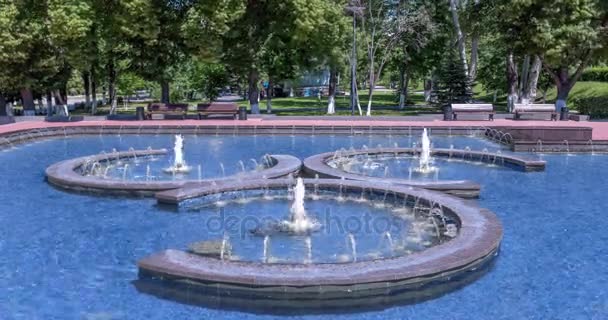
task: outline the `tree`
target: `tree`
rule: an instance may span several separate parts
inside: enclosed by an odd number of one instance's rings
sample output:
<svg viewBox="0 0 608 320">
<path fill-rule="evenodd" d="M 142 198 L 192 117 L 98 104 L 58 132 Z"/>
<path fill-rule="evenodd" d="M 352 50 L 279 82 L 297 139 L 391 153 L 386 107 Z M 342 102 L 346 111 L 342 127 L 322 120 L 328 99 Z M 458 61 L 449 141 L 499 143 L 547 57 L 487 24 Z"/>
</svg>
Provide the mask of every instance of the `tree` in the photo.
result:
<svg viewBox="0 0 608 320">
<path fill-rule="evenodd" d="M 130 16 L 136 16 L 141 18 L 133 23 L 141 24 L 140 28 L 130 28 L 125 31 L 129 47 L 130 69 L 150 81 L 155 81 L 159 83 L 161 88 L 161 102 L 170 103 L 170 83 L 174 77 L 180 62 L 186 59 L 187 49 L 182 29 L 191 6 L 190 1 L 142 0 L 134 2 L 126 9 L 131 12 Z"/>
<path fill-rule="evenodd" d="M 417 7 L 406 3 L 381 0 L 370 0 L 363 2 L 365 5 L 365 11 L 362 28 L 364 33 L 367 47 L 369 78 L 369 97 L 366 115 L 371 117 L 371 109 L 374 91 L 377 80 L 381 78 L 382 72 L 385 65 L 391 59 L 403 38 L 415 39 L 420 42 L 425 38 L 426 32 L 431 24 L 430 16 L 425 7 Z"/>
<path fill-rule="evenodd" d="M 50 39 L 49 27 L 51 23 L 49 19 L 49 10 L 47 2 L 28 0 L 8 2 L 4 1 L 0 3 L 0 22 L 3 26 L 0 44 L 0 70 L 3 70 L 1 80 L 0 91 L 16 91 L 20 93 L 24 108 L 28 112 L 34 112 L 34 90 L 39 90 L 54 76 L 58 73 L 61 67 L 56 58 L 57 52 Z"/>
<path fill-rule="evenodd" d="M 228 30 L 222 38 L 222 61 L 239 73 L 247 76 L 249 89 L 249 102 L 253 113 L 259 113 L 259 87 L 263 72 L 278 73 L 290 74 L 298 66 L 305 63 L 309 54 L 317 51 L 310 47 L 315 44 L 314 40 L 320 25 L 327 22 L 323 20 L 323 10 L 327 7 L 326 0 L 248 0 L 234 3 L 231 12 L 231 18 L 225 19 Z M 277 70 L 274 66 L 275 62 L 281 67 Z"/>
<path fill-rule="evenodd" d="M 519 52 L 530 55 L 538 55 L 542 61 L 543 68 L 551 75 L 557 88 L 558 94 L 556 105 L 558 110 L 566 106 L 566 102 L 570 91 L 595 54 L 608 44 L 608 16 L 605 2 L 598 0 L 553 0 L 549 1 L 533 0 L 500 0 L 496 11 L 503 13 L 502 18 L 496 21 L 505 36 L 505 42 L 511 44 L 510 56 Z M 514 63 L 508 67 L 510 74 L 509 78 L 514 79 L 513 74 L 517 72 L 514 59 L 508 59 L 508 63 Z M 514 101 L 513 84 L 510 83 L 510 101 Z"/>
<path fill-rule="evenodd" d="M 439 106 L 445 107 L 452 103 L 470 103 L 472 99 L 473 93 L 471 89 L 474 85 L 461 62 L 459 54 L 456 50 L 450 50 L 445 56 L 443 61 L 440 67 L 437 71 L 437 79 L 433 91 L 433 95 L 434 99 Z"/>
<path fill-rule="evenodd" d="M 460 60 L 467 75 L 474 81 L 476 77 L 478 68 L 478 55 L 482 24 L 478 23 L 482 20 L 483 6 L 480 0 L 467 1 L 453 0 L 449 0 L 449 8 L 453 26 L 453 31 L 455 40 L 458 50 Z M 471 49 L 470 50 L 470 61 L 467 55 L 466 45 L 467 47 L 466 30 L 462 27 L 461 20 L 461 11 L 464 11 L 464 26 L 469 28 Z"/>
<path fill-rule="evenodd" d="M 402 10 L 407 9 L 421 12 L 421 14 L 429 16 L 413 27 L 415 28 L 410 32 L 403 33 L 391 63 L 393 68 L 398 72 L 399 84 L 399 109 L 404 109 L 408 98 L 408 86 L 412 77 L 419 76 L 424 77 L 429 70 L 435 63 L 429 62 L 435 60 L 432 56 L 436 51 L 441 53 L 441 47 L 432 47 L 434 42 L 441 43 L 442 48 L 446 41 L 444 40 L 436 41 L 444 37 L 444 30 L 445 26 L 441 18 L 440 7 L 434 6 L 432 2 L 424 1 L 409 1 L 407 7 L 398 7 Z"/>
<path fill-rule="evenodd" d="M 228 82 L 227 72 L 225 68 L 222 64 L 214 63 L 207 63 L 196 61 L 191 72 L 191 78 L 192 86 L 202 93 L 210 102 L 215 101 L 219 95 L 220 91 Z"/>
</svg>

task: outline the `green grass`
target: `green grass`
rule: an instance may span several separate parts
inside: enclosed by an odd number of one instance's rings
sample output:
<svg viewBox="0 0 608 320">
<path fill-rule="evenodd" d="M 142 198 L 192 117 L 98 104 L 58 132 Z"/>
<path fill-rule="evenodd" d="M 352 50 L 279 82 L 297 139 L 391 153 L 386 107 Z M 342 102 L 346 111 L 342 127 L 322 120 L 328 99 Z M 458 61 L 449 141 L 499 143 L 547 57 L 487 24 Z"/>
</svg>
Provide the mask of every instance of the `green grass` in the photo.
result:
<svg viewBox="0 0 608 320">
<path fill-rule="evenodd" d="M 302 116 L 309 115 L 325 115 L 327 108 L 327 98 L 323 97 L 320 101 L 315 97 L 296 97 L 292 98 L 273 98 L 272 105 L 273 114 L 281 116 L 288 116 L 298 115 Z M 421 112 L 436 112 L 437 110 L 433 108 L 429 108 L 425 106 L 421 95 L 411 95 L 409 101 L 415 105 L 410 105 L 404 110 L 398 110 L 398 105 L 395 94 L 391 91 L 374 92 L 372 108 L 372 114 L 385 116 L 390 115 L 415 115 Z M 349 108 L 350 100 L 349 96 L 338 96 L 336 99 L 336 115 L 350 115 L 350 110 L 344 110 Z M 359 97 L 364 113 L 367 106 L 368 98 L 368 94 L 360 94 Z M 263 114 L 266 108 L 266 100 L 260 100 L 260 108 Z M 240 101 L 238 106 L 247 106 L 250 104 L 246 101 Z"/>
<path fill-rule="evenodd" d="M 568 100 L 569 104 L 574 98 L 589 97 L 608 97 L 608 82 L 588 82 L 580 81 L 575 84 L 570 93 Z M 492 102 L 493 98 L 493 94 L 484 91 L 481 85 L 477 85 L 474 89 L 475 98 L 483 101 Z M 495 104 L 497 111 L 506 111 L 507 103 L 507 95 L 499 95 Z M 547 91 L 547 103 L 554 103 L 557 96 L 557 90 L 553 88 Z M 543 92 L 539 91 L 537 96 L 540 98 Z"/>
<path fill-rule="evenodd" d="M 569 96 L 569 100 L 575 98 L 598 97 L 603 96 L 608 98 L 608 82 L 577 82 L 571 91 Z M 557 90 L 553 88 L 549 90 L 547 96 L 549 101 L 554 102 L 556 98 L 557 94 Z"/>
</svg>

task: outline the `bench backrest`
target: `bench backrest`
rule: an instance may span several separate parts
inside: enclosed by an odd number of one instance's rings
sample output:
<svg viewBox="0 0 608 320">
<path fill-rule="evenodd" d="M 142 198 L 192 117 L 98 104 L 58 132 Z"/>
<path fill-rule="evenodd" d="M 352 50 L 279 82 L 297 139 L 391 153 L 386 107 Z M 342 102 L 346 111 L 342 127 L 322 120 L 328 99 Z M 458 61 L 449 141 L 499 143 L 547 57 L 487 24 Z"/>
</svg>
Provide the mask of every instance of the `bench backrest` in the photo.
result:
<svg viewBox="0 0 608 320">
<path fill-rule="evenodd" d="M 187 111 L 189 105 L 187 104 L 167 104 L 166 106 L 169 111 Z"/>
<path fill-rule="evenodd" d="M 154 103 L 150 103 L 148 106 L 148 111 L 153 112 L 160 112 L 167 111 L 176 112 L 187 111 L 188 107 L 188 104 L 174 104 Z"/>
<path fill-rule="evenodd" d="M 514 112 L 518 111 L 527 112 L 554 112 L 556 109 L 554 105 L 550 104 L 515 104 L 513 110 Z"/>
<path fill-rule="evenodd" d="M 218 111 L 235 112 L 238 110 L 238 106 L 236 103 L 230 102 L 214 102 L 212 103 L 202 103 L 197 105 L 197 111 L 207 112 Z"/>
<path fill-rule="evenodd" d="M 158 111 L 166 109 L 166 105 L 163 103 L 149 103 L 147 108 L 149 112 L 150 111 Z"/>
<path fill-rule="evenodd" d="M 493 110 L 493 105 L 491 104 L 451 104 L 452 111 L 473 111 L 488 112 L 492 112 Z"/>
</svg>

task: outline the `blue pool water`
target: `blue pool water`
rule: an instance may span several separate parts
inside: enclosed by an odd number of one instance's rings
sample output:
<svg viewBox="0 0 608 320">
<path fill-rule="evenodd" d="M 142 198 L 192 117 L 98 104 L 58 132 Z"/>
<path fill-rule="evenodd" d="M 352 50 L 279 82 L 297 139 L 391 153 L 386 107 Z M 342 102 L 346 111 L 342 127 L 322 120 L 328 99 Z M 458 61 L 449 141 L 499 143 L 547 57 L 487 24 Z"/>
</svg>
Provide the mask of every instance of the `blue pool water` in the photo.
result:
<svg viewBox="0 0 608 320">
<path fill-rule="evenodd" d="M 186 238 L 203 230 L 199 214 L 170 212 L 157 207 L 153 199 L 109 198 L 67 193 L 53 188 L 44 182 L 44 168 L 60 160 L 98 153 L 102 150 L 138 148 L 172 148 L 172 136 L 142 136 L 102 137 L 96 136 L 43 141 L 0 152 L 0 298 L 0 319 L 269 319 L 273 316 L 210 309 L 180 304 L 140 293 L 130 283 L 137 278 L 136 260 L 167 248 L 185 248 Z M 352 314 L 300 316 L 294 318 L 302 319 L 607 319 L 608 315 L 608 225 L 605 216 L 608 170 L 608 157 L 601 155 L 544 155 L 548 169 L 544 172 L 526 173 L 513 170 L 495 170 L 474 168 L 462 174 L 482 185 L 480 205 L 494 211 L 503 223 L 505 233 L 500 254 L 492 271 L 477 281 L 459 290 L 430 301 L 378 311 Z M 334 137 L 324 136 L 198 137 L 186 136 L 186 160 L 190 163 L 220 161 L 227 164 L 262 156 L 267 153 L 282 153 L 302 157 L 343 148 L 384 145 L 410 146 L 416 140 L 408 137 Z M 460 137 L 449 138 L 433 137 L 434 146 L 494 150 L 500 147 L 484 140 Z"/>
</svg>

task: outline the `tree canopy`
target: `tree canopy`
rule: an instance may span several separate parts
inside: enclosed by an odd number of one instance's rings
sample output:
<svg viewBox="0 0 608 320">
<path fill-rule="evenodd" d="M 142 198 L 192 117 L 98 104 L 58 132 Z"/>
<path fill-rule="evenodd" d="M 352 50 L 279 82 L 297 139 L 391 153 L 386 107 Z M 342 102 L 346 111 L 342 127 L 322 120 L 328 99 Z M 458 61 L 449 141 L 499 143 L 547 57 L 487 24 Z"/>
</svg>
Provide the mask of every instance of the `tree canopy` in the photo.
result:
<svg viewBox="0 0 608 320">
<path fill-rule="evenodd" d="M 158 89 L 161 101 L 193 98 L 197 92 L 208 99 L 216 99 L 219 89 L 229 84 L 246 92 L 253 112 L 259 112 L 260 92 L 264 85 L 268 93 L 267 111 L 271 111 L 270 99 L 275 86 L 311 71 L 328 71 L 330 75 L 328 113 L 334 113 L 334 98 L 340 79 L 352 80 L 354 88 L 369 86 L 368 116 L 372 114 L 374 86 L 385 77 L 399 80 L 400 107 L 405 107 L 410 78 L 441 86 L 441 78 L 449 69 L 456 70 L 453 59 L 445 59 L 446 53 L 456 53 L 464 74 L 455 83 L 481 83 L 486 90 L 508 93 L 511 101 L 534 99 L 539 81 L 547 77 L 552 80 L 558 91 L 558 108 L 565 105 L 569 92 L 587 66 L 608 62 L 608 2 L 601 0 L 323 0 L 225 0 L 211 1 L 187 0 L 0 0 L 0 101 L 21 99 L 25 108 L 32 110 L 36 99 L 47 98 L 66 103 L 68 83 L 80 78 L 90 108 L 94 113 L 98 94 L 102 93 L 114 112 L 118 95 L 133 91 L 135 85 Z M 352 72 L 344 72 L 350 62 Z"/>
</svg>

